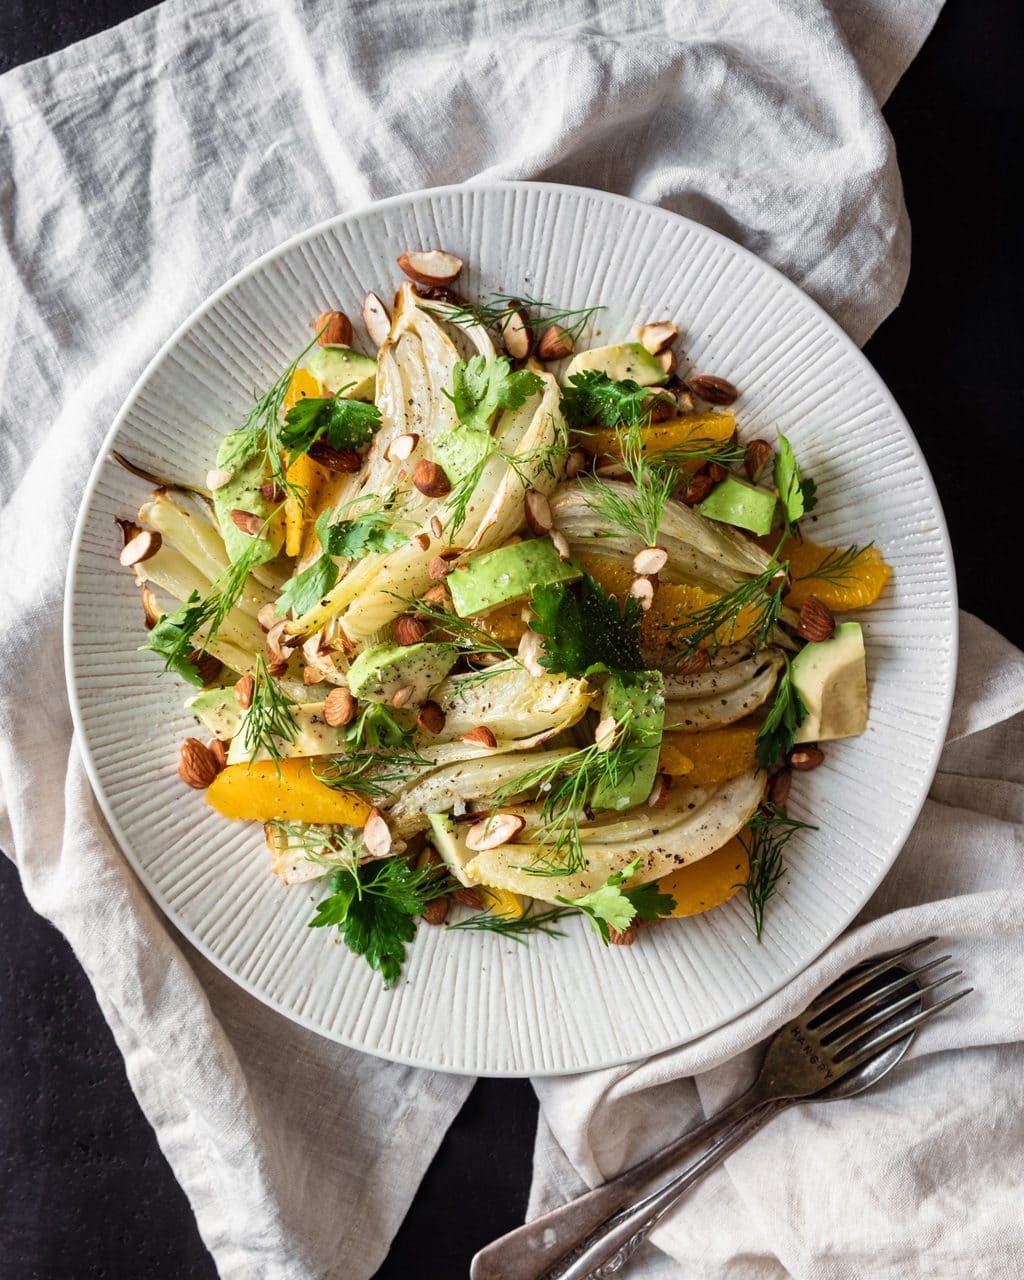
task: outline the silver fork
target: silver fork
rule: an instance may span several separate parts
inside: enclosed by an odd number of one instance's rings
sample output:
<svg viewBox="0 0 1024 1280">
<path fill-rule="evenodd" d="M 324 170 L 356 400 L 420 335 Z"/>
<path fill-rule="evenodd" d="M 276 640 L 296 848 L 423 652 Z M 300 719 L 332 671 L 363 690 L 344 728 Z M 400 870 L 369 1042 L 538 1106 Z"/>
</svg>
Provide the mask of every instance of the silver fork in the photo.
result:
<svg viewBox="0 0 1024 1280">
<path fill-rule="evenodd" d="M 852 1094 L 874 1082 L 901 1058 L 919 1026 L 969 992 L 970 987 L 924 1007 L 922 997 L 961 974 L 952 971 L 923 984 L 920 978 L 951 957 L 944 955 L 912 969 L 900 962 L 936 940 L 929 937 L 858 967 L 820 994 L 804 1012 L 780 1029 L 768 1043 L 761 1069 L 750 1088 L 718 1114 L 611 1181 L 513 1231 L 480 1251 L 473 1260 L 470 1280 L 594 1280 L 615 1275 L 686 1190 L 768 1120 L 801 1099 L 828 1100 Z M 698 1162 L 652 1192 L 653 1179 L 709 1143 L 713 1143 Z"/>
</svg>

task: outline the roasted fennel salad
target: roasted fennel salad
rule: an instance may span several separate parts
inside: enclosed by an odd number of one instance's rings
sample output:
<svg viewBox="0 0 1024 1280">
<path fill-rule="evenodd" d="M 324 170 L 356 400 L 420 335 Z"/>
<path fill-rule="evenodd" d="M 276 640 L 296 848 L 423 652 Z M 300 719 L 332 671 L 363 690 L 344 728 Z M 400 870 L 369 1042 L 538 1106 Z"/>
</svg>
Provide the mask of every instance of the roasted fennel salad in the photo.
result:
<svg viewBox="0 0 1024 1280">
<path fill-rule="evenodd" d="M 440 249 L 406 253 L 392 314 L 373 293 L 363 303 L 362 354 L 344 312 L 322 313 L 312 341 L 257 400 L 245 421 L 225 437 L 202 489 L 178 485 L 120 461 L 159 486 L 123 530 L 121 558 L 140 584 L 149 636 L 144 646 L 197 690 L 187 704 L 204 732 L 181 745 L 178 774 L 226 819 L 263 822 L 273 872 L 289 885 L 324 880 L 311 926 L 330 926 L 393 985 L 418 920 L 525 940 L 531 933 L 556 934 L 564 917 L 582 914 L 605 943 L 632 944 L 639 925 L 707 910 L 745 889 L 758 939 L 791 835 L 805 825 L 785 816 L 792 775 L 822 762 L 821 742 L 862 733 L 868 716 L 862 627 L 833 615 L 873 603 L 890 573 L 874 546 L 819 547 L 801 529 L 817 498 L 785 435 L 736 437 L 735 386 L 715 374 L 677 371 L 675 323 L 651 320 L 631 340 L 587 346 L 597 307 L 574 311 L 498 294 L 475 303 L 452 289 L 463 262 Z"/>
</svg>

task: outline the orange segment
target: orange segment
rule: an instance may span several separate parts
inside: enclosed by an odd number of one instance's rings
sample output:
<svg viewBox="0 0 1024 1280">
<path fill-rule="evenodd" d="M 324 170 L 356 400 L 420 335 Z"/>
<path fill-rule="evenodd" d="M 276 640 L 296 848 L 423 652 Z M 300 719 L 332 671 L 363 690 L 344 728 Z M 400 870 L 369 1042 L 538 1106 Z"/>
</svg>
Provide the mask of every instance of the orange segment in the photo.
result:
<svg viewBox="0 0 1024 1280">
<path fill-rule="evenodd" d="M 672 776 L 685 776 L 687 784 L 702 787 L 716 786 L 749 772 L 756 767 L 755 742 L 759 726 L 756 722 L 747 720 L 713 730 L 692 734 L 667 733 L 663 740 L 659 765 L 661 771 Z"/>
<path fill-rule="evenodd" d="M 277 820 L 363 826 L 370 811 L 369 805 L 358 795 L 330 788 L 316 778 L 308 758 L 282 759 L 277 766 L 273 761 L 229 765 L 218 774 L 205 792 L 207 803 L 226 818 L 236 820 L 272 821 Z"/>
<path fill-rule="evenodd" d="M 680 639 L 686 634 L 686 623 L 690 614 L 714 602 L 718 594 L 690 584 L 663 583 L 658 586 L 652 606 L 644 615 L 641 627 L 641 642 L 645 650 L 662 651 L 678 647 Z M 620 602 L 626 598 L 634 575 L 629 567 L 616 561 L 588 553 L 575 556 L 582 567 L 610 594 L 614 594 Z M 721 628 L 718 638 L 720 644 L 739 642 L 757 625 L 757 612 L 746 606 L 738 613 L 735 629 Z M 674 634 L 666 628 L 681 627 Z M 700 647 L 705 649 L 710 641 L 704 641 Z"/>
<path fill-rule="evenodd" d="M 649 426 L 643 433 L 645 455 L 672 449 L 681 449 L 689 445 L 703 447 L 726 442 L 735 434 L 735 418 L 729 412 L 703 412 L 689 414 Z M 587 451 L 599 456 L 607 455 L 618 456 L 618 435 L 614 428 L 595 428 L 579 433 L 580 443 Z M 703 465 L 705 459 L 695 458 L 684 463 L 688 470 L 695 471 Z"/>
<path fill-rule="evenodd" d="M 812 593 L 835 612 L 844 612 L 866 607 L 877 600 L 891 576 L 891 569 L 875 546 L 868 546 L 848 564 L 836 566 L 834 558 L 842 555 L 844 549 L 816 544 L 807 539 L 801 540 L 789 538 L 780 552 L 780 559 L 789 559 L 792 584 L 785 598 L 785 604 L 798 609 Z M 815 571 L 824 564 L 826 577 L 815 577 Z"/>
<path fill-rule="evenodd" d="M 287 470 L 287 481 L 301 492 L 289 493 L 285 500 L 285 553 L 290 556 L 297 556 L 302 549 L 305 530 L 314 517 L 321 489 L 327 478 L 327 472 L 306 454 L 299 454 Z"/>
<path fill-rule="evenodd" d="M 738 837 L 734 837 L 719 849 L 698 861 L 678 869 L 657 881 L 658 889 L 674 897 L 676 905 L 670 916 L 678 918 L 698 914 L 721 904 L 733 896 L 744 884 L 748 874 L 749 860 L 746 850 Z"/>
<path fill-rule="evenodd" d="M 509 649 L 515 649 L 526 629 L 526 624 L 522 617 L 525 601 L 517 600 L 497 607 L 486 614 L 471 619 L 471 623 L 490 636 L 498 643 Z"/>
<path fill-rule="evenodd" d="M 295 405 L 300 399 L 308 397 L 319 398 L 322 394 L 319 381 L 305 369 L 299 368 L 294 371 L 284 395 L 282 407 L 285 413 Z"/>
</svg>

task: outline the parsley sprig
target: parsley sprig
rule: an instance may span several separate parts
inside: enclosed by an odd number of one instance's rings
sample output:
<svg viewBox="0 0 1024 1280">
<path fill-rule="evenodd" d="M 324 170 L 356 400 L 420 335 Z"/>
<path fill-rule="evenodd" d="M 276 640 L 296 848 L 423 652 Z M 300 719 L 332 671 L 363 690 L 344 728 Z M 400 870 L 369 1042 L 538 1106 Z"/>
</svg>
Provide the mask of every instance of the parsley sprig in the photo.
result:
<svg viewBox="0 0 1024 1280">
<path fill-rule="evenodd" d="M 468 428 L 489 432 L 493 416 L 499 409 L 510 410 L 519 409 L 529 396 L 541 390 L 544 384 L 540 376 L 528 371 L 512 372 L 508 358 L 502 357 L 488 359 L 482 355 L 477 355 L 466 361 L 458 361 L 453 368 L 453 386 L 450 394 L 445 388 L 444 393 L 451 401 L 461 424 Z"/>
<path fill-rule="evenodd" d="M 756 761 L 759 768 L 769 769 L 792 749 L 796 732 L 807 716 L 807 709 L 792 678 L 792 669 L 789 657 L 783 653 L 783 669 L 776 684 L 772 704 L 756 735 Z"/>
<path fill-rule="evenodd" d="M 646 667 L 640 649 L 640 628 L 643 612 L 638 601 L 629 596 L 621 610 L 615 597 L 606 595 L 602 587 L 589 575 L 585 575 L 575 584 L 548 584 L 535 587 L 531 596 L 531 608 L 534 615 L 529 627 L 545 639 L 544 652 L 539 661 L 549 672 L 580 676 L 606 671 L 640 671 Z"/>
<path fill-rule="evenodd" d="M 601 887 L 587 895 L 572 899 L 556 895 L 558 901 L 574 908 L 585 915 L 606 945 L 610 942 L 610 928 L 620 933 L 625 931 L 635 919 L 648 922 L 671 914 L 676 905 L 674 897 L 660 891 L 655 881 L 629 889 L 622 889 L 621 885 L 637 874 L 641 860 L 636 859 L 619 872 L 612 873 Z"/>
<path fill-rule="evenodd" d="M 802 479 L 790 441 L 778 431 L 779 448 L 774 463 L 774 480 L 787 533 L 791 532 L 794 526 L 802 517 L 813 509 L 817 502 L 816 485 L 812 479 Z"/>
<path fill-rule="evenodd" d="M 650 423 L 651 409 L 658 399 L 669 399 L 655 389 L 644 387 L 629 379 L 612 379 L 603 371 L 585 370 L 571 376 L 561 395 L 561 411 L 570 426 L 578 428 L 590 426 L 615 427 L 620 425 L 637 426 Z"/>
</svg>

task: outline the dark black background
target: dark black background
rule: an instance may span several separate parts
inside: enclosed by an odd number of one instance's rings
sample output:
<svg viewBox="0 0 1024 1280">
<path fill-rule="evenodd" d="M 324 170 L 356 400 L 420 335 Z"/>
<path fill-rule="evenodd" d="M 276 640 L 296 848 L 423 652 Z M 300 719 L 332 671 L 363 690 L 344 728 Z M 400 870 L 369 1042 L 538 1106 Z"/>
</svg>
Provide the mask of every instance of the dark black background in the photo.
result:
<svg viewBox="0 0 1024 1280">
<path fill-rule="evenodd" d="M 885 113 L 896 140 L 913 228 L 913 268 L 905 300 L 865 350 L 902 405 L 922 445 L 943 499 L 956 555 L 961 603 L 1019 643 L 1024 643 L 1018 567 L 1024 538 L 1020 292 L 1022 284 L 1019 69 L 1024 59 L 1024 20 L 1017 0 L 950 0 L 925 48 L 894 93 Z M 87 1277 L 175 1280 L 216 1276 L 187 1204 L 127 1086 L 124 1068 L 88 984 L 60 935 L 27 908 L 12 866 L 0 857 L 0 1275 L 3 1280 L 83 1280 Z M 530 1087 L 524 1082 L 484 1081 L 478 1083 L 429 1172 L 377 1280 L 444 1280 L 465 1275 L 475 1248 L 523 1219 L 536 1108 Z M 115 24 L 148 6 L 125 0 L 0 0 L 0 71 Z"/>
</svg>

